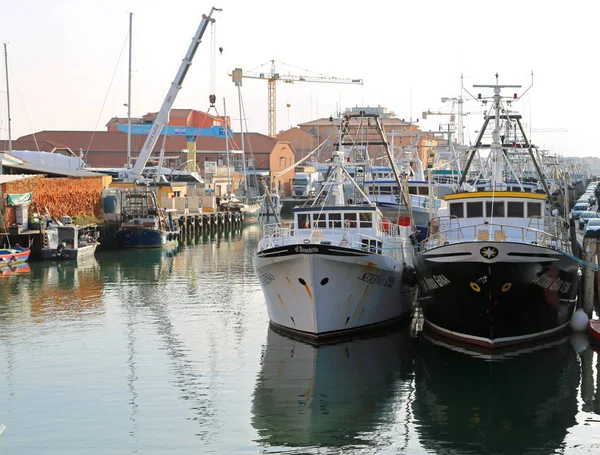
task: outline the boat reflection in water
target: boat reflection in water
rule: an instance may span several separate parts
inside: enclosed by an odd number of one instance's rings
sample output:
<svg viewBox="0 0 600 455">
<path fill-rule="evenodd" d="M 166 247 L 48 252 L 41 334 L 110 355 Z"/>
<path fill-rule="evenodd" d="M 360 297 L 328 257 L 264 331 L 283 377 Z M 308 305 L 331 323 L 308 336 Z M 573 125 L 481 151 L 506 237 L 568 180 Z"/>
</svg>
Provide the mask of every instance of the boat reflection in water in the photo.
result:
<svg viewBox="0 0 600 455">
<path fill-rule="evenodd" d="M 411 327 L 406 328 L 375 337 L 325 345 L 316 346 L 281 335 L 270 327 L 268 334 L 267 343 L 255 389 L 252 408 L 252 424 L 259 434 L 258 443 L 265 446 L 294 447 L 356 447 L 362 445 L 379 445 L 384 442 L 367 434 L 394 424 L 398 418 L 398 390 L 410 374 L 411 364 L 409 345 L 411 341 Z"/>
<path fill-rule="evenodd" d="M 416 354 L 415 379 L 415 398 L 412 404 L 415 425 L 422 445 L 426 450 L 436 453 L 471 454 L 544 454 L 553 453 L 562 446 L 568 429 L 576 424 L 575 416 L 578 411 L 577 397 L 580 374 L 577 355 L 570 343 L 571 335 L 553 339 L 530 347 L 522 346 L 518 349 L 498 351 L 473 350 L 473 346 L 458 344 L 437 338 L 426 331 L 421 333 Z"/>
</svg>

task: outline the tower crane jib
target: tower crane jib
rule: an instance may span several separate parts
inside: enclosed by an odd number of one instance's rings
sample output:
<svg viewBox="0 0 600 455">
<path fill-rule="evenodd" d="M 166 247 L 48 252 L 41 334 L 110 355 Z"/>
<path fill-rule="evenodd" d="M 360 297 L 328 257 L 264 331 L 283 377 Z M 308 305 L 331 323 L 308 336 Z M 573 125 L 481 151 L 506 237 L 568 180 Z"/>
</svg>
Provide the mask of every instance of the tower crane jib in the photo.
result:
<svg viewBox="0 0 600 455">
<path fill-rule="evenodd" d="M 342 78 L 326 76 L 311 76 L 303 75 L 281 74 L 277 73 L 275 67 L 275 60 L 270 61 L 271 66 L 269 72 L 254 72 L 256 71 L 243 72 L 241 68 L 236 68 L 230 76 L 247 78 L 268 80 L 268 133 L 273 138 L 276 134 L 276 84 L 279 80 L 286 83 L 305 82 L 320 83 L 343 84 L 363 84 L 363 80 L 356 78 Z"/>
</svg>

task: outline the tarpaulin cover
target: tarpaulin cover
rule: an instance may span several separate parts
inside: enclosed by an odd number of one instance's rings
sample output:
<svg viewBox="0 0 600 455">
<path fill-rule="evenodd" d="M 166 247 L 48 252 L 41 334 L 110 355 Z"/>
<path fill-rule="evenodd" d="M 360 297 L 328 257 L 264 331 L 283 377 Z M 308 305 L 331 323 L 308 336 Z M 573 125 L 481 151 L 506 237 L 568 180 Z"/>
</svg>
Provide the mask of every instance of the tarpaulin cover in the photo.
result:
<svg viewBox="0 0 600 455">
<path fill-rule="evenodd" d="M 30 203 L 32 200 L 32 194 L 33 193 L 29 192 L 28 193 L 18 194 L 8 194 L 8 205 L 18 205 Z"/>
</svg>

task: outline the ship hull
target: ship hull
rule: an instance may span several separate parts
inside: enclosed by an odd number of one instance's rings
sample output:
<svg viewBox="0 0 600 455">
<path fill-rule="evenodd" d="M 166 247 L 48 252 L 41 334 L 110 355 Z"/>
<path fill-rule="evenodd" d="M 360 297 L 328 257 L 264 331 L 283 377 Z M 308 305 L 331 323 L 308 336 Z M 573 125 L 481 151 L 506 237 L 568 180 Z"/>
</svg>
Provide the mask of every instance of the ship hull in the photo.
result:
<svg viewBox="0 0 600 455">
<path fill-rule="evenodd" d="M 137 230 L 133 229 L 126 229 L 117 232 L 117 237 L 118 243 L 121 248 L 169 248 L 177 246 L 178 238 L 178 234 L 175 232 L 168 232 L 160 230 L 141 229 Z"/>
<path fill-rule="evenodd" d="M 317 244 L 303 244 L 271 248 L 255 254 L 253 258 L 254 269 L 262 287 L 271 324 L 280 330 L 308 339 L 321 339 L 341 336 L 410 318 L 414 310 L 416 285 L 412 268 L 406 268 L 403 263 L 382 255 L 354 249 Z"/>
<path fill-rule="evenodd" d="M 420 289 L 419 300 L 426 325 L 441 334 L 470 343 L 487 347 L 505 346 L 522 343 L 549 336 L 568 328 L 577 300 L 581 273 L 579 265 L 574 259 L 559 251 L 541 246 L 507 242 L 461 242 L 432 249 L 419 255 L 417 262 Z"/>
</svg>

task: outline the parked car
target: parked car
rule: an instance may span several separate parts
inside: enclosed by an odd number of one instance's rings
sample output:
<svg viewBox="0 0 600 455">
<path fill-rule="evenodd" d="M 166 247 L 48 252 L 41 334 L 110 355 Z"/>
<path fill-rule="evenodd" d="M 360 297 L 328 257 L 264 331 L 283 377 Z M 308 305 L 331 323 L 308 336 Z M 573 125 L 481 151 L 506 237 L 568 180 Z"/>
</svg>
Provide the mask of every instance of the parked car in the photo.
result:
<svg viewBox="0 0 600 455">
<path fill-rule="evenodd" d="M 596 238 L 600 237 L 600 218 L 596 218 L 594 219 L 590 219 L 587 224 L 586 227 L 584 235 L 586 237 L 591 237 Z"/>
<path fill-rule="evenodd" d="M 581 213 L 585 211 L 589 211 L 590 205 L 587 203 L 577 203 L 573 208 L 571 214 L 572 218 L 574 219 L 578 219 Z"/>
<path fill-rule="evenodd" d="M 598 217 L 597 213 L 592 211 L 582 211 L 579 217 L 579 228 L 581 229 L 585 229 L 587 222 L 591 219 L 599 218 Z"/>
<path fill-rule="evenodd" d="M 597 204 L 596 203 L 596 197 L 594 193 L 595 192 L 587 192 L 582 196 L 587 197 L 588 197 L 588 201 L 589 200 L 591 205 Z"/>
</svg>

